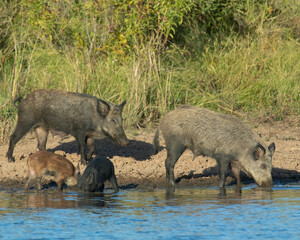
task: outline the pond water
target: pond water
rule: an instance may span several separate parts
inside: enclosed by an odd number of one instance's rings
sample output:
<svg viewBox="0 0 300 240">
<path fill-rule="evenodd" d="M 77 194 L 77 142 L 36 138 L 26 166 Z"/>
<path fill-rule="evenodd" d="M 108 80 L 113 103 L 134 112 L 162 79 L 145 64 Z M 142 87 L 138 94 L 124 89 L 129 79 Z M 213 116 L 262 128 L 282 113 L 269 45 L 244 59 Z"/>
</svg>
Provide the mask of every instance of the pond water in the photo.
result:
<svg viewBox="0 0 300 240">
<path fill-rule="evenodd" d="M 244 187 L 241 194 L 237 194 L 233 188 L 227 188 L 227 196 L 220 196 L 218 188 L 178 188 L 172 195 L 164 189 L 149 191 L 133 189 L 123 190 L 116 194 L 110 193 L 109 189 L 103 194 L 87 194 L 70 191 L 59 192 L 51 190 L 44 190 L 39 192 L 33 191 L 28 192 L 18 189 L 0 190 L 0 239 L 286 239 L 300 239 L 300 185 L 276 185 L 270 191 L 257 189 L 253 186 Z"/>
</svg>

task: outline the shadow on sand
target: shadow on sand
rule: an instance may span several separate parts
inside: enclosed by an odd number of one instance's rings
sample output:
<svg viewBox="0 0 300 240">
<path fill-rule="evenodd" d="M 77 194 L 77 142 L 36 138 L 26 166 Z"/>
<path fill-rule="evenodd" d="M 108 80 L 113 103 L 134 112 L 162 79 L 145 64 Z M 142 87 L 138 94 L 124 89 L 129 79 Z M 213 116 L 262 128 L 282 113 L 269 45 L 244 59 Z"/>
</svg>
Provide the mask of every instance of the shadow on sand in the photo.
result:
<svg viewBox="0 0 300 240">
<path fill-rule="evenodd" d="M 111 158 L 115 156 L 126 157 L 131 157 L 138 161 L 149 160 L 154 153 L 154 150 L 152 144 L 146 142 L 134 140 L 130 140 L 130 144 L 126 147 L 122 147 L 116 144 L 108 139 L 104 138 L 104 139 L 95 140 L 95 155 L 103 156 Z M 294 170 L 290 170 L 277 168 L 273 168 L 272 173 L 274 185 L 283 184 L 287 184 L 300 182 L 300 173 Z M 188 174 L 180 177 L 176 179 L 176 183 L 178 183 L 184 179 L 189 179 L 206 178 L 210 177 L 218 180 L 218 171 L 216 165 L 215 167 L 211 167 L 204 170 L 203 173 L 196 173 L 196 171 L 192 171 Z M 66 153 L 70 154 L 78 152 L 76 140 L 69 142 L 63 142 L 58 146 L 52 149 L 47 150 L 54 152 L 60 150 Z M 250 184 L 255 183 L 254 179 L 249 177 L 243 172 L 241 172 L 241 179 L 243 184 Z M 229 186 L 236 184 L 236 180 L 235 180 L 231 171 L 228 172 L 228 177 L 231 177 L 233 180 L 226 185 Z M 160 151 L 165 148 L 161 146 L 159 150 Z M 124 186 L 125 190 L 128 186 Z M 130 189 L 133 186 L 129 186 Z"/>
<path fill-rule="evenodd" d="M 138 161 L 148 160 L 154 153 L 152 144 L 141 141 L 134 140 L 130 140 L 130 144 L 126 147 L 122 147 L 116 144 L 108 139 L 100 139 L 95 141 L 95 155 L 108 157 L 110 158 L 114 156 L 131 157 Z M 61 150 L 69 154 L 78 153 L 78 150 L 76 141 L 69 142 L 63 143 L 62 144 L 52 149 L 47 149 L 52 152 Z"/>
<path fill-rule="evenodd" d="M 272 168 L 272 173 L 274 185 L 283 184 L 287 184 L 300 182 L 300 172 L 298 172 L 294 170 L 290 170 L 277 168 Z M 195 171 L 191 171 L 189 174 L 181 176 L 182 177 L 177 178 L 176 183 L 178 183 L 183 179 L 194 179 L 208 177 L 217 177 L 218 179 L 218 170 L 216 165 L 215 167 L 211 167 L 204 170 L 203 173 L 199 174 L 195 173 Z M 241 180 L 243 184 L 250 184 L 255 183 L 254 179 L 249 177 L 243 172 L 241 172 Z M 231 171 L 229 171 L 228 176 L 234 179 L 234 180 L 229 183 L 228 186 L 236 184 L 236 180 L 235 180 Z"/>
</svg>

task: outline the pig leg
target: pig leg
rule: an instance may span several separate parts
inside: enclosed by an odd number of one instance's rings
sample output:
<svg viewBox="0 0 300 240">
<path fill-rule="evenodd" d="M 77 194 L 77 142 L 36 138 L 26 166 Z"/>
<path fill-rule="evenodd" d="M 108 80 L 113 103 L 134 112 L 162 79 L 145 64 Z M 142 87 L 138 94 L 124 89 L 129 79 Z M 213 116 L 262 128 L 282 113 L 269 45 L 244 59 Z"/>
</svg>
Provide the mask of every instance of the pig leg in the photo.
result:
<svg viewBox="0 0 300 240">
<path fill-rule="evenodd" d="M 14 148 L 17 142 L 32 128 L 34 124 L 31 122 L 26 122 L 19 120 L 21 121 L 18 121 L 16 128 L 12 135 L 11 135 L 9 144 L 9 148 L 6 155 L 8 159 L 9 162 L 13 162 L 15 161 L 12 155 L 14 150 Z"/>
<path fill-rule="evenodd" d="M 166 141 L 167 151 L 167 158 L 165 161 L 166 173 L 167 185 L 171 186 L 175 186 L 174 167 L 177 161 L 186 148 L 187 147 L 183 146 L 180 142 L 177 142 L 169 144 Z"/>
<path fill-rule="evenodd" d="M 76 135 L 78 136 L 75 136 L 78 146 L 79 153 L 81 156 L 81 164 L 86 165 L 87 161 L 86 163 L 85 156 L 85 143 L 84 139 L 85 140 L 84 136 L 80 135 Z"/>
<path fill-rule="evenodd" d="M 54 181 L 56 182 L 58 186 L 57 189 L 61 191 L 63 190 L 63 184 L 64 180 L 63 179 L 59 179 Z"/>
<path fill-rule="evenodd" d="M 119 190 L 118 183 L 117 185 L 117 180 L 115 175 L 112 175 L 108 180 L 111 184 L 113 188 L 115 191 L 116 192 L 120 191 Z"/>
<path fill-rule="evenodd" d="M 237 188 L 240 188 L 241 187 L 240 172 L 240 168 L 239 164 L 235 161 L 232 161 L 231 164 L 232 171 L 235 178 L 236 178 L 237 184 Z"/>
<path fill-rule="evenodd" d="M 30 179 L 28 178 L 24 186 L 25 189 L 28 189 L 29 187 Z"/>
<path fill-rule="evenodd" d="M 90 192 L 103 192 L 104 188 L 104 184 L 97 183 L 93 183 L 89 185 L 88 190 Z"/>
<path fill-rule="evenodd" d="M 28 190 L 30 185 L 30 183 L 32 179 L 29 177 L 28 178 L 24 186 L 24 188 Z"/>
<path fill-rule="evenodd" d="M 43 175 L 37 179 L 36 184 L 36 188 L 39 190 L 41 190 L 41 181 L 43 177 Z"/>
<path fill-rule="evenodd" d="M 217 160 L 218 165 L 219 177 L 220 181 L 219 179 L 219 187 L 222 188 L 225 186 L 226 176 L 227 178 L 227 173 L 229 162 L 227 160 L 223 159 L 219 160 Z"/>
<path fill-rule="evenodd" d="M 27 180 L 24 186 L 25 189 L 29 189 L 30 183 L 34 178 L 36 178 L 34 171 L 30 170 L 32 171 L 28 170 L 28 175 Z M 30 166 L 27 167 L 30 168 Z"/>
<path fill-rule="evenodd" d="M 105 185 L 103 184 L 95 184 L 95 187 L 92 192 L 103 192 L 104 190 Z"/>
<path fill-rule="evenodd" d="M 38 146 L 37 146 L 40 151 L 42 150 L 46 150 L 46 145 L 47 141 L 48 131 L 46 128 L 42 127 L 39 127 L 35 128 L 35 133 L 38 140 Z"/>
<path fill-rule="evenodd" d="M 56 175 L 55 173 L 55 177 L 54 181 L 55 181 L 57 185 L 57 189 L 61 191 L 62 191 L 63 188 L 62 188 L 64 181 L 64 176 L 60 175 L 62 174 L 58 174 Z"/>
<path fill-rule="evenodd" d="M 92 154 L 93 155 L 95 150 L 94 145 L 94 139 L 89 137 L 86 137 L 86 143 L 89 149 L 89 150 L 87 154 L 87 160 L 89 160 L 92 158 Z"/>
</svg>

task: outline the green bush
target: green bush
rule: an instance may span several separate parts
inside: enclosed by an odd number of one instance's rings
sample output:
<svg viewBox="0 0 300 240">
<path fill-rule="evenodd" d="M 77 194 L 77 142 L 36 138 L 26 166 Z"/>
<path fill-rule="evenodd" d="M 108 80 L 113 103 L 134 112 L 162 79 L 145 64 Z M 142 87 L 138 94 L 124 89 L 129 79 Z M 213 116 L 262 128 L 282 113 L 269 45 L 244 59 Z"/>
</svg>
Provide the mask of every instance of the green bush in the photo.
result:
<svg viewBox="0 0 300 240">
<path fill-rule="evenodd" d="M 111 102 L 120 103 L 127 98 L 124 115 L 126 126 L 144 127 L 158 121 L 161 115 L 181 104 L 191 104 L 210 108 L 227 113 L 244 112 L 248 114 L 271 115 L 279 119 L 290 114 L 299 114 L 300 70 L 299 40 L 300 34 L 299 13 L 300 7 L 297 1 L 278 0 L 262 1 L 196 0 L 149 1 L 143 0 L 105 0 L 99 1 L 77 0 L 23 0 L 13 1 L 5 0 L 0 3 L 0 139 L 4 139 L 10 134 L 14 124 L 17 111 L 12 102 L 15 97 L 20 95 L 24 96 L 38 88 L 55 88 L 91 94 Z"/>
</svg>

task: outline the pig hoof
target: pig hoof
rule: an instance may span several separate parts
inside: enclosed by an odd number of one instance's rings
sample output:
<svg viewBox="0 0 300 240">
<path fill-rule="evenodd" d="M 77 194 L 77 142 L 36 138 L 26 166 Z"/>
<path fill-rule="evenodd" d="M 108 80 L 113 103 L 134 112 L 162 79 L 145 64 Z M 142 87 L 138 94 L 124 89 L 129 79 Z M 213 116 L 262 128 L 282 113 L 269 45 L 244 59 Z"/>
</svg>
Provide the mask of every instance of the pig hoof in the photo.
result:
<svg viewBox="0 0 300 240">
<path fill-rule="evenodd" d="M 219 188 L 219 196 L 221 197 L 225 197 L 226 195 L 226 188 L 223 186 Z"/>
<path fill-rule="evenodd" d="M 15 159 L 13 158 L 8 158 L 8 162 L 15 162 Z"/>
<path fill-rule="evenodd" d="M 175 191 L 175 186 L 173 185 L 168 185 L 167 188 L 167 193 L 174 193 Z"/>
<path fill-rule="evenodd" d="M 175 187 L 175 181 L 169 180 L 167 178 L 167 187 Z"/>
</svg>

